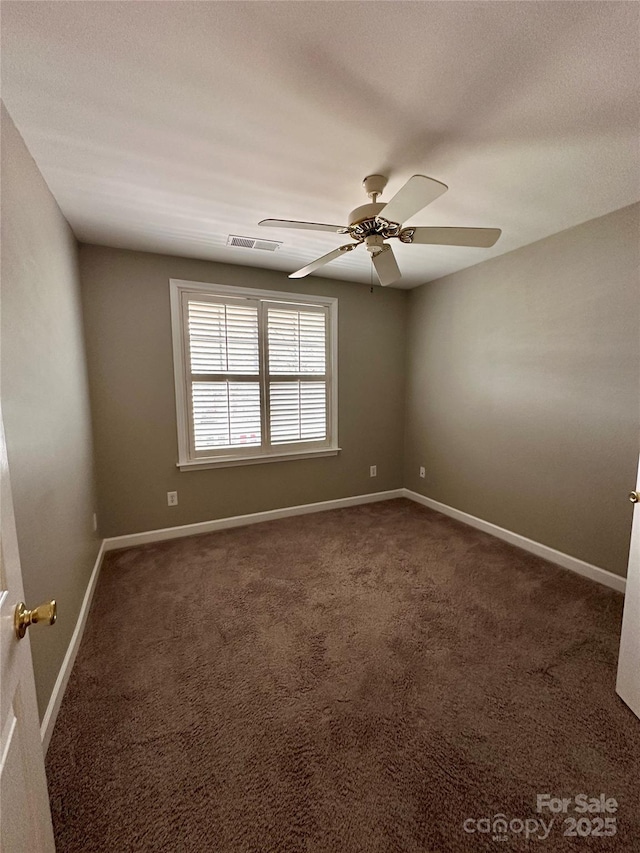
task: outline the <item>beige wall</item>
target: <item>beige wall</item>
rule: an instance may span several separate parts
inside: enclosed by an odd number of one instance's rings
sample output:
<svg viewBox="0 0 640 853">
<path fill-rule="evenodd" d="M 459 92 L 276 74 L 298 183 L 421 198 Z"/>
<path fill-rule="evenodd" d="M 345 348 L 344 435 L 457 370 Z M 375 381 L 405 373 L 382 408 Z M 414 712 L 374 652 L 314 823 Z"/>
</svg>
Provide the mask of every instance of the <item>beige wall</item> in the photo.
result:
<svg viewBox="0 0 640 853">
<path fill-rule="evenodd" d="M 54 597 L 58 600 L 59 616 L 56 627 L 30 630 L 40 715 L 44 712 L 69 643 L 98 549 L 98 541 L 91 527 L 94 506 L 91 428 L 83 338 L 76 241 L 3 105 L 2 130 L 1 392 L 24 586 L 29 607 Z"/>
<path fill-rule="evenodd" d="M 405 292 L 375 287 L 315 278 L 290 282 L 285 273 L 97 246 L 82 246 L 80 251 L 87 348 L 91 386 L 99 493 L 100 532 L 106 537 L 401 487 L 403 435 Z M 177 470 L 177 441 L 169 298 L 169 278 L 333 296 L 339 298 L 339 443 L 343 451 L 335 457 L 183 472 Z M 167 507 L 166 492 L 178 490 L 179 506 Z M 377 464 L 378 478 L 369 478 L 369 465 Z"/>
<path fill-rule="evenodd" d="M 632 515 L 626 493 L 633 488 L 638 460 L 640 416 L 640 305 L 639 268 L 640 205 L 634 205 L 411 291 L 409 307 L 404 485 L 432 498 L 618 574 L 625 575 Z M 419 465 L 426 466 L 426 480 L 418 478 Z"/>
</svg>

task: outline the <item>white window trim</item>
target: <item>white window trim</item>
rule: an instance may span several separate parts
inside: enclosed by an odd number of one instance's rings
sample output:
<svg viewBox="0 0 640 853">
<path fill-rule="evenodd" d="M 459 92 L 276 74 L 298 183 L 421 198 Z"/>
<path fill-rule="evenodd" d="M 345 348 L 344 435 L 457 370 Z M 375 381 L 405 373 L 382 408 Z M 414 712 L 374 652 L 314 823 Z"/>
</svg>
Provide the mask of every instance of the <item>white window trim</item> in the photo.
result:
<svg viewBox="0 0 640 853">
<path fill-rule="evenodd" d="M 334 456 L 341 450 L 338 444 L 338 387 L 337 364 L 338 336 L 338 298 L 223 285 L 174 279 L 170 279 L 170 297 L 178 444 L 178 458 L 177 467 L 182 471 L 243 465 L 287 460 Z M 186 370 L 189 363 L 188 352 L 188 337 L 183 326 L 182 295 L 189 292 L 200 292 L 229 297 L 256 298 L 265 301 L 297 303 L 328 306 L 329 352 L 329 365 L 328 426 L 329 434 L 326 440 L 319 442 L 301 442 L 277 446 L 268 451 L 238 453 L 236 448 L 225 456 L 192 458 L 189 451 L 191 434 Z"/>
</svg>

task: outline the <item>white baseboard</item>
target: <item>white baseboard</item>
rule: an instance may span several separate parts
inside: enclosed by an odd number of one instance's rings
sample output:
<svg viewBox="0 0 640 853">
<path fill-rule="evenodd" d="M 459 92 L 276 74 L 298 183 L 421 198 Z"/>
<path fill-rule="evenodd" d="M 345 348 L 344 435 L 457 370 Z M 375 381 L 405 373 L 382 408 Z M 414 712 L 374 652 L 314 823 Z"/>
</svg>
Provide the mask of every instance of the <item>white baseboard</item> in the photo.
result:
<svg viewBox="0 0 640 853">
<path fill-rule="evenodd" d="M 79 649 L 96 586 L 105 550 L 104 540 L 100 546 L 84 597 L 70 642 L 51 694 L 50 699 L 41 724 L 41 737 L 44 753 L 46 754 L 51 738 L 57 717 L 71 672 Z"/>
<path fill-rule="evenodd" d="M 323 511 L 403 497 L 407 498 L 489 534 L 549 561 L 616 590 L 625 593 L 626 579 L 597 566 L 588 563 L 489 522 L 405 488 L 385 491 L 243 515 L 107 538 L 103 543 L 104 552 L 241 526 Z"/>
<path fill-rule="evenodd" d="M 626 588 L 626 579 L 607 570 L 588 563 L 501 527 L 439 502 L 408 489 L 402 489 L 403 496 L 420 504 L 489 534 L 529 552 L 535 555 L 623 593 Z"/>
<path fill-rule="evenodd" d="M 399 489 L 360 495 L 314 503 L 281 508 L 273 510 L 207 521 L 185 525 L 148 531 L 104 539 L 104 550 L 109 551 L 178 538 L 290 517 L 403 497 L 405 490 Z"/>
</svg>

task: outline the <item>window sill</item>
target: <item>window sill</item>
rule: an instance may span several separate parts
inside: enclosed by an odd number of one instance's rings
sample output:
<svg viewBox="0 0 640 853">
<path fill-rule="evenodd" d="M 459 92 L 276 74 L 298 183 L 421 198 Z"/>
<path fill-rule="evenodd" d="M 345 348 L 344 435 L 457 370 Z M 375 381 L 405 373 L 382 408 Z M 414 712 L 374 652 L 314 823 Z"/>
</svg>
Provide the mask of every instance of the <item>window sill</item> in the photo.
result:
<svg viewBox="0 0 640 853">
<path fill-rule="evenodd" d="M 205 459 L 179 463 L 176 466 L 182 471 L 187 471 L 203 469 L 231 467 L 280 461 L 299 460 L 323 457 L 336 456 L 342 449 L 337 447 L 325 448 L 319 449 L 277 453 L 251 456 L 228 457 L 217 459 Z"/>
</svg>

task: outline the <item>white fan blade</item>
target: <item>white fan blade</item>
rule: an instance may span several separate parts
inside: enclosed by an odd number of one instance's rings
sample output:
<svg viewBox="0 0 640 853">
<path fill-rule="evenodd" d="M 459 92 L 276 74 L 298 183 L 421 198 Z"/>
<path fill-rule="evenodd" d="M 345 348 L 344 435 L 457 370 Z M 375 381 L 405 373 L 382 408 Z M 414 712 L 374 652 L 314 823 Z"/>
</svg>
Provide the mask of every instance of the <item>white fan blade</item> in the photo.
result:
<svg viewBox="0 0 640 853">
<path fill-rule="evenodd" d="M 408 231 L 414 231 L 410 243 L 448 245 L 489 248 L 495 244 L 502 233 L 500 229 L 492 228 L 441 227 L 440 227 L 417 227 Z"/>
<path fill-rule="evenodd" d="M 377 216 L 388 221 L 401 224 L 439 197 L 448 189 L 446 185 L 434 179 L 420 175 L 413 175 L 385 206 Z"/>
<path fill-rule="evenodd" d="M 319 258 L 297 271 L 287 276 L 290 278 L 300 278 L 304 277 L 320 267 L 332 261 L 357 247 L 361 243 L 354 243 L 342 246 Z"/>
<path fill-rule="evenodd" d="M 387 245 L 381 252 L 374 254 L 372 258 L 373 264 L 379 279 L 382 286 L 387 286 L 397 281 L 401 278 L 401 274 L 391 247 Z"/>
<path fill-rule="evenodd" d="M 340 226 L 320 223 L 274 219 L 266 219 L 257 223 L 261 226 L 280 228 L 286 228 L 310 230 L 325 231 L 336 233 L 347 233 L 348 229 L 344 226 Z"/>
</svg>

